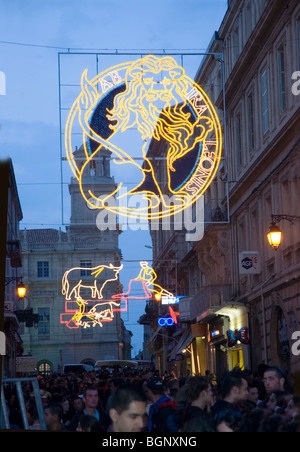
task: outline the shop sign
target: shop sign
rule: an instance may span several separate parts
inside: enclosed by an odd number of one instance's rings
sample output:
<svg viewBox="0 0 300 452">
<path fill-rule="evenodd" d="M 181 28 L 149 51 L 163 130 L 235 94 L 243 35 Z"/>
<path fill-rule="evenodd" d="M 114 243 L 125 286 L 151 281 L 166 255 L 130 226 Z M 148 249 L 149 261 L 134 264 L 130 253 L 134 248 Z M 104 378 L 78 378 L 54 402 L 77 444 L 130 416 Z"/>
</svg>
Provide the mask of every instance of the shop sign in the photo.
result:
<svg viewBox="0 0 300 452">
<path fill-rule="evenodd" d="M 241 253 L 239 253 L 239 273 L 242 275 L 256 274 L 260 274 L 261 272 L 261 266 L 260 255 L 258 252 L 254 251 L 245 251 Z"/>
<path fill-rule="evenodd" d="M 161 304 L 164 305 L 178 304 L 181 298 L 185 298 L 185 296 L 162 296 L 161 299 Z"/>
<path fill-rule="evenodd" d="M 27 372 L 34 372 L 36 369 L 36 358 L 33 356 L 22 356 L 16 358 L 16 372 L 20 373 Z"/>
<path fill-rule="evenodd" d="M 177 316 L 178 318 L 180 314 L 179 313 L 174 311 L 171 306 L 169 306 L 169 310 L 170 316 L 164 317 L 160 317 L 158 320 L 158 325 L 161 326 L 173 326 L 173 325 L 178 323 Z"/>
<path fill-rule="evenodd" d="M 234 347 L 239 342 L 243 344 L 247 345 L 251 342 L 250 341 L 248 337 L 248 328 L 246 327 L 242 327 L 241 329 L 229 330 L 227 330 L 227 335 L 228 341 L 227 343 L 228 347 Z"/>
</svg>

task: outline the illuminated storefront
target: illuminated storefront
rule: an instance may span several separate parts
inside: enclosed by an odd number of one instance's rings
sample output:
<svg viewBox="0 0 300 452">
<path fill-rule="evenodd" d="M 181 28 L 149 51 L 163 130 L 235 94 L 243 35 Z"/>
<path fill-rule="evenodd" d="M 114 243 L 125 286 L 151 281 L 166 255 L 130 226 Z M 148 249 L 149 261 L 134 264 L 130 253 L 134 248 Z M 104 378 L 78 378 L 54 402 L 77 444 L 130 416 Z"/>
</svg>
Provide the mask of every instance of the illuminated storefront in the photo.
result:
<svg viewBox="0 0 300 452">
<path fill-rule="evenodd" d="M 248 312 L 246 306 L 235 303 L 226 305 L 216 312 L 217 316 L 222 316 L 223 324 L 223 328 L 216 330 L 212 329 L 210 332 L 210 340 L 212 343 L 216 343 L 216 339 L 221 336 L 221 330 L 222 332 L 223 339 L 221 343 L 219 341 L 219 349 L 224 356 L 227 369 L 230 370 L 237 366 L 241 368 L 241 369 L 250 368 L 250 353 L 248 327 Z"/>
</svg>

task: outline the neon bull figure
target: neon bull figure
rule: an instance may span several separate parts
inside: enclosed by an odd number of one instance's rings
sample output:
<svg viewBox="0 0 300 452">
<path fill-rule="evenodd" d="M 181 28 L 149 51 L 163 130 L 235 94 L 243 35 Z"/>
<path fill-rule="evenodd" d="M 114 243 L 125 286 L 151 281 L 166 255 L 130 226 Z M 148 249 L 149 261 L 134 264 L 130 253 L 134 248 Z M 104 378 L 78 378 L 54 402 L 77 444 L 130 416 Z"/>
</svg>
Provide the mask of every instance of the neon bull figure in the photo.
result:
<svg viewBox="0 0 300 452">
<path fill-rule="evenodd" d="M 109 265 L 101 265 L 92 268 L 82 267 L 75 267 L 65 272 L 62 281 L 62 294 L 65 295 L 65 299 L 70 301 L 73 296 L 76 300 L 85 298 L 80 295 L 81 289 L 90 289 L 91 293 L 91 298 L 100 300 L 103 299 L 103 290 L 106 284 L 113 281 L 117 281 L 119 273 L 124 266 L 116 267 L 111 264 Z M 89 271 L 91 276 L 94 276 L 94 280 L 89 276 L 84 279 L 79 276 L 83 273 Z"/>
</svg>

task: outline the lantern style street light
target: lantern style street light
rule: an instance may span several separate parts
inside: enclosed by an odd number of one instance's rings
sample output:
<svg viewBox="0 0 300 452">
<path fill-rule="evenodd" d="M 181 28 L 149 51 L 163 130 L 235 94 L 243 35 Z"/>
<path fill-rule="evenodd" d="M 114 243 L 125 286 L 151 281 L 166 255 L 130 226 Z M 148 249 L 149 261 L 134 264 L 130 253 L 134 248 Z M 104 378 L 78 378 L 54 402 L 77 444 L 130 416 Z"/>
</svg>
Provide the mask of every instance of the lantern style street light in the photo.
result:
<svg viewBox="0 0 300 452">
<path fill-rule="evenodd" d="M 268 240 L 270 245 L 275 250 L 277 250 L 281 243 L 282 236 L 282 232 L 281 229 L 276 225 L 282 220 L 286 220 L 290 222 L 292 224 L 294 224 L 296 220 L 300 220 L 300 216 L 284 215 L 279 214 L 277 215 L 273 215 L 272 213 L 271 217 L 272 219 L 268 234 L 267 235 Z"/>
<path fill-rule="evenodd" d="M 17 285 L 17 294 L 20 299 L 23 299 L 25 297 L 27 290 L 27 289 L 23 282 L 22 281 L 18 284 Z"/>
<path fill-rule="evenodd" d="M 7 285 L 13 281 L 16 281 L 17 283 L 16 289 L 17 291 L 17 295 L 19 299 L 23 299 L 25 297 L 27 289 L 23 282 L 22 283 L 22 278 L 18 277 L 9 277 L 5 278 L 5 285 Z"/>
</svg>

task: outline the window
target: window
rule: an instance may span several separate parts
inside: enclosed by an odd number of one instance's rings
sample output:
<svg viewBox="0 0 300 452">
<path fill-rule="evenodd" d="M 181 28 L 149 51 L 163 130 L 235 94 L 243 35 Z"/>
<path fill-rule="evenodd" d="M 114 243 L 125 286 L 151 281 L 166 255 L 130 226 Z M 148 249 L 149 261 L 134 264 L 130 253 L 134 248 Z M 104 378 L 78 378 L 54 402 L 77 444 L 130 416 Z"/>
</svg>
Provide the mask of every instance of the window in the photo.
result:
<svg viewBox="0 0 300 452">
<path fill-rule="evenodd" d="M 50 334 L 50 308 L 44 307 L 46 308 L 38 308 L 38 335 L 41 336 L 49 336 Z"/>
<path fill-rule="evenodd" d="M 241 115 L 242 114 L 238 113 L 235 118 L 235 139 L 236 155 L 237 165 L 240 166 L 242 165 L 242 145 L 241 126 Z"/>
<path fill-rule="evenodd" d="M 247 41 L 250 36 L 252 31 L 252 6 L 250 1 L 246 6 L 245 13 L 245 36 Z"/>
<path fill-rule="evenodd" d="M 267 133 L 269 129 L 269 114 L 268 93 L 268 75 L 267 70 L 266 68 L 261 75 L 261 94 L 262 114 L 262 126 L 263 134 Z"/>
<path fill-rule="evenodd" d="M 37 264 L 37 276 L 40 278 L 45 278 L 49 277 L 49 262 L 47 261 L 38 261 Z"/>
<path fill-rule="evenodd" d="M 91 275 L 91 271 L 90 270 L 86 270 L 83 268 L 87 268 L 87 269 L 92 267 L 92 263 L 91 260 L 81 260 L 80 263 L 80 268 L 81 268 L 80 272 L 80 276 L 89 276 Z"/>
<path fill-rule="evenodd" d="M 247 105 L 248 125 L 248 145 L 250 150 L 253 150 L 255 145 L 254 136 L 255 136 L 254 131 L 254 112 L 253 99 L 253 95 L 254 94 L 250 93 L 247 98 Z"/>
<path fill-rule="evenodd" d="M 96 174 L 96 164 L 95 160 L 91 160 L 90 163 L 90 176 L 95 176 Z"/>
<path fill-rule="evenodd" d="M 50 363 L 45 361 L 46 362 L 43 362 L 39 363 L 38 368 L 38 372 L 43 374 L 44 375 L 49 375 L 51 371 L 51 367 Z"/>
<path fill-rule="evenodd" d="M 239 30 L 238 26 L 236 26 L 232 33 L 232 64 L 235 65 L 240 53 L 240 45 L 239 34 Z"/>
<path fill-rule="evenodd" d="M 277 57 L 278 71 L 279 93 L 279 103 L 280 113 L 282 113 L 286 106 L 286 87 L 285 74 L 285 70 L 284 51 L 282 46 L 278 51 Z"/>
</svg>

